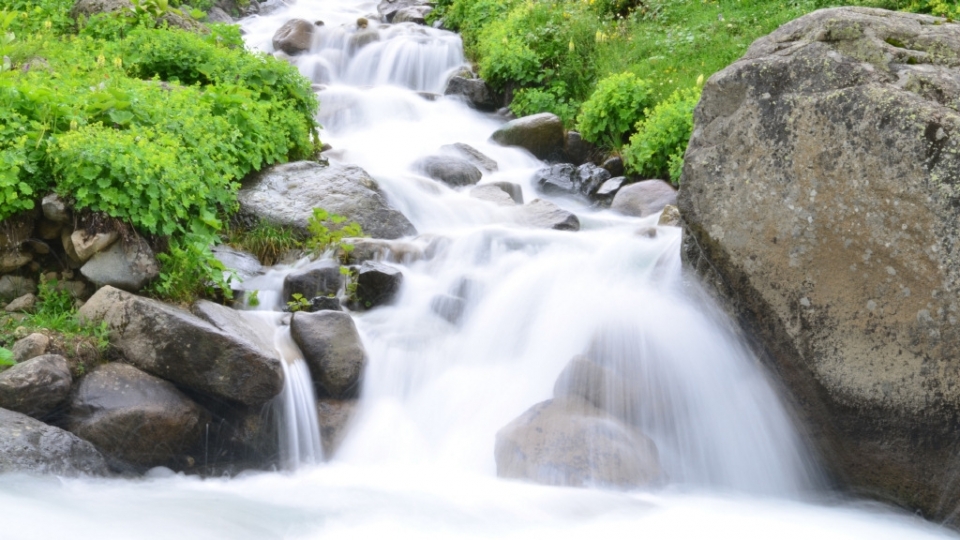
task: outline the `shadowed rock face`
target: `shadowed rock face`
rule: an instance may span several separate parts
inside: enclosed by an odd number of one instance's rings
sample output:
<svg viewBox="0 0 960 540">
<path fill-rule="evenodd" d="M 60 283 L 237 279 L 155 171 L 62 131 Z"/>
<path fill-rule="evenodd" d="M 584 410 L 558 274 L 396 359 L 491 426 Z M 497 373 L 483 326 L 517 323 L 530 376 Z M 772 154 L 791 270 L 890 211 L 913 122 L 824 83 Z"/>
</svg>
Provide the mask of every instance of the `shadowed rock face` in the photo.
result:
<svg viewBox="0 0 960 540">
<path fill-rule="evenodd" d="M 754 43 L 742 59 L 709 79 L 695 113 L 695 129 L 687 151 L 678 204 L 685 223 L 684 256 L 727 303 L 787 385 L 828 465 L 852 489 L 919 509 L 934 520 L 955 516 L 960 497 L 959 473 L 960 433 L 956 428 L 960 403 L 960 305 L 957 294 L 960 283 L 960 228 L 960 26 L 930 17 L 859 8 L 822 10 L 793 21 Z"/>
<path fill-rule="evenodd" d="M 108 475 L 109 471 L 105 460 L 92 444 L 65 430 L 45 424 L 26 415 L 0 408 L 0 473 L 15 471 L 69 476 L 88 475 Z"/>
</svg>

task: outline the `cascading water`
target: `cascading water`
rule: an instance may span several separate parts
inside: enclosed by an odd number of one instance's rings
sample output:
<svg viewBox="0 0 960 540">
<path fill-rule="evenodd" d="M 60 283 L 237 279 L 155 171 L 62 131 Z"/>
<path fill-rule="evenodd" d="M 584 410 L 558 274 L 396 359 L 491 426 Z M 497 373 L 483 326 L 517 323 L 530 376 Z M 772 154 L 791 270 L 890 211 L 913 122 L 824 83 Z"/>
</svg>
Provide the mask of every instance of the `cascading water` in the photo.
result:
<svg viewBox="0 0 960 540">
<path fill-rule="evenodd" d="M 381 25 L 368 16 L 377 6 L 357 0 L 302 0 L 271 15 L 244 20 L 249 45 L 271 51 L 270 36 L 288 18 L 322 19 L 312 50 L 291 60 L 320 86 L 323 140 L 333 145 L 332 159 L 355 163 L 372 174 L 390 200 L 422 233 L 408 251 L 430 254 L 392 263 L 404 271 L 404 286 L 394 304 L 354 316 L 369 356 L 359 406 L 345 441 L 331 462 L 285 474 L 255 472 L 231 479 L 199 479 L 157 472 L 145 480 L 76 480 L 7 475 L 0 482 L 0 510 L 5 538 L 48 538 L 68 531 L 72 538 L 415 538 L 607 537 L 704 538 L 934 538 L 951 534 L 886 509 L 825 500 L 819 475 L 775 390 L 721 313 L 680 272 L 678 230 L 660 227 L 653 238 L 638 232 L 656 225 L 656 216 L 639 220 L 592 209 L 574 200 L 555 201 L 578 214 L 583 228 L 577 233 L 518 228 L 510 211 L 410 172 L 411 163 L 449 143 L 465 142 L 498 161 L 499 171 L 485 175 L 481 183 L 509 181 L 522 185 L 525 201 L 537 197 L 529 178 L 541 164 L 521 151 L 490 144 L 486 139 L 503 120 L 477 113 L 451 98 L 427 99 L 417 92 L 440 92 L 447 77 L 464 63 L 459 38 L 452 33 L 411 24 Z M 606 405 L 621 418 L 655 440 L 668 481 L 664 487 L 642 492 L 560 488 L 497 479 L 493 451 L 496 432 L 534 404 L 550 398 L 557 377 L 575 355 L 585 355 L 628 382 L 629 391 Z M 278 401 L 288 413 L 280 425 L 285 465 L 316 462 L 321 456 L 310 384 L 295 394 L 293 381 L 307 381 L 278 313 L 249 312 L 286 359 L 288 384 Z M 277 307 L 283 267 L 244 285 L 259 290 L 263 306 Z M 458 297 L 455 310 L 438 309 L 437 298 Z M 365 29 L 356 25 L 360 16 L 369 19 Z"/>
</svg>

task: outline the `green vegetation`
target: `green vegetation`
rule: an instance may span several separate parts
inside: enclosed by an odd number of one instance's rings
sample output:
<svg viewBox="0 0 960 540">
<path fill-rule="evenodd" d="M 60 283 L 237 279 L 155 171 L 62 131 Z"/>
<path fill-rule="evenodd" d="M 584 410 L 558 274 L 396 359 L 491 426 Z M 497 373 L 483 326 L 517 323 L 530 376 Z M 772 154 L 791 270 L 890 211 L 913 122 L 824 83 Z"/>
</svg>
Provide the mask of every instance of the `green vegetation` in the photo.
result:
<svg viewBox="0 0 960 540">
<path fill-rule="evenodd" d="M 0 369 L 12 366 L 16 364 L 12 350 L 0 346 Z"/>
<path fill-rule="evenodd" d="M 304 310 L 310 307 L 311 304 L 309 299 L 305 298 L 301 293 L 293 293 L 291 296 L 291 300 L 287 301 L 286 303 L 288 311 L 292 312 L 296 312 Z"/>
<path fill-rule="evenodd" d="M 585 138 L 615 152 L 635 132 L 629 150 L 625 150 L 629 172 L 643 176 L 667 176 L 676 182 L 687 140 L 674 144 L 677 136 L 686 133 L 689 138 L 690 112 L 689 102 L 700 76 L 708 77 L 742 56 L 752 41 L 773 31 L 783 23 L 820 8 L 852 4 L 960 17 L 960 5 L 953 0 L 440 0 L 430 19 L 442 18 L 447 26 L 462 32 L 467 53 L 475 60 L 480 76 L 497 89 L 512 91 L 511 109 L 517 116 L 547 111 L 559 115 L 569 127 L 579 129 Z M 652 113 L 658 118 L 643 120 Z"/>
<path fill-rule="evenodd" d="M 315 113 L 318 104 L 308 81 L 287 63 L 242 49 L 237 27 L 214 25 L 208 33 L 194 33 L 168 27 L 165 16 L 178 13 L 181 3 L 175 0 L 138 0 L 132 10 L 96 15 L 77 24 L 68 16 L 73 0 L 9 1 L 3 4 L 9 11 L 0 11 L 0 133 L 0 220 L 34 207 L 41 196 L 54 190 L 77 208 L 100 212 L 129 224 L 155 244 L 170 246 L 159 258 L 163 266 L 161 277 L 151 290 L 163 297 L 184 301 L 223 281 L 222 268 L 209 253 L 225 219 L 236 210 L 236 193 L 243 176 L 270 164 L 315 156 L 319 146 Z"/>
<path fill-rule="evenodd" d="M 266 221 L 260 220 L 253 228 L 246 229 L 235 227 L 230 228 L 224 238 L 225 243 L 236 248 L 250 253 L 257 257 L 261 264 L 269 266 L 277 263 L 282 255 L 292 249 L 302 248 L 303 241 L 294 230 L 288 227 L 279 226 Z"/>
<path fill-rule="evenodd" d="M 355 246 L 343 240 L 350 238 L 357 238 L 365 236 L 361 227 L 357 222 L 346 223 L 347 217 L 330 213 L 322 208 L 315 208 L 312 215 L 308 221 L 308 229 L 310 236 L 305 243 L 305 248 L 317 257 L 328 250 L 332 250 L 332 255 L 337 259 L 343 261 L 348 254 L 352 252 Z"/>
</svg>

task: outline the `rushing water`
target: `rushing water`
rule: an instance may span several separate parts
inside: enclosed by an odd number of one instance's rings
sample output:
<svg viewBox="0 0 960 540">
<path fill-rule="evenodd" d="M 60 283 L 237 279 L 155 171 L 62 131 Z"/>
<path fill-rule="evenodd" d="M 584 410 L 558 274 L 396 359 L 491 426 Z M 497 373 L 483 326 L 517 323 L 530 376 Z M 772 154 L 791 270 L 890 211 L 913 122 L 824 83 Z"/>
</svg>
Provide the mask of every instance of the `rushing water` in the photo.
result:
<svg viewBox="0 0 960 540">
<path fill-rule="evenodd" d="M 143 480 L 98 480 L 8 475 L 0 478 L 1 538 L 209 538 L 249 539 L 379 538 L 704 538 L 932 538 L 952 535 L 892 509 L 837 500 L 826 492 L 817 467 L 776 391 L 722 314 L 680 273 L 678 229 L 660 227 L 653 238 L 637 232 L 656 225 L 656 216 L 641 221 L 590 208 L 575 200 L 555 201 L 578 215 L 584 227 L 577 233 L 520 228 L 512 223 L 510 211 L 410 172 L 412 162 L 450 143 L 468 143 L 497 161 L 500 169 L 480 182 L 511 181 L 521 185 L 527 202 L 537 197 L 529 177 L 542 164 L 521 151 L 490 144 L 487 137 L 503 120 L 475 112 L 454 99 L 424 99 L 422 92 L 438 93 L 464 62 L 458 35 L 410 24 L 382 26 L 375 22 L 376 4 L 349 0 L 301 0 L 280 12 L 243 21 L 249 45 L 269 51 L 271 34 L 291 16 L 323 21 L 311 52 L 296 58 L 297 67 L 321 86 L 323 140 L 333 145 L 332 159 L 358 164 L 375 177 L 390 200 L 420 231 L 407 250 L 431 255 L 390 262 L 404 271 L 404 286 L 395 304 L 355 316 L 369 357 L 359 405 L 344 443 L 332 460 L 322 463 L 310 376 L 278 313 L 251 313 L 283 356 L 288 384 L 277 400 L 283 464 L 295 472 L 249 473 L 233 479 L 199 479 L 157 470 Z M 619 416 L 655 440 L 668 481 L 663 487 L 636 491 L 560 488 L 497 479 L 493 452 L 495 432 L 533 405 L 551 397 L 555 379 L 576 354 L 586 354 L 630 381 L 631 397 L 618 405 Z M 284 267 L 246 284 L 259 290 L 264 307 L 277 306 Z M 434 311 L 434 297 L 453 293 L 465 298 L 461 315 L 452 321 Z M 357 34 L 374 32 L 378 39 L 358 48 Z M 355 25 L 362 15 L 371 21 L 365 31 Z"/>
</svg>

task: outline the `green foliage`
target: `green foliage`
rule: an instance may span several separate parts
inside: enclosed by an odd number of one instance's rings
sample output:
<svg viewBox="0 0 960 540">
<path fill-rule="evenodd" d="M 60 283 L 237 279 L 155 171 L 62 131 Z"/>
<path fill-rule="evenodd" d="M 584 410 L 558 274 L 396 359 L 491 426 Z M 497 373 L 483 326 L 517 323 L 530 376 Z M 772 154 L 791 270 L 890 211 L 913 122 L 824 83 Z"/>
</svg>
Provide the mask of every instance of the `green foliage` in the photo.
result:
<svg viewBox="0 0 960 540">
<path fill-rule="evenodd" d="M 516 91 L 510 106 L 511 111 L 518 116 L 522 116 L 544 112 L 549 112 L 558 116 L 568 125 L 572 125 L 574 119 L 579 108 L 579 104 L 566 95 L 565 86 L 561 81 L 547 89 L 535 88 L 522 88 Z"/>
<path fill-rule="evenodd" d="M 692 114 L 700 96 L 700 86 L 678 91 L 652 109 L 646 111 L 646 118 L 636 124 L 636 131 L 623 151 L 624 162 L 628 170 L 649 178 L 654 177 L 669 178 L 674 184 L 678 184 L 682 167 L 682 159 L 692 131 L 693 119 Z"/>
<path fill-rule="evenodd" d="M 226 236 L 225 243 L 241 250 L 246 251 L 256 256 L 261 263 L 268 266 L 275 264 L 283 254 L 292 249 L 302 247 L 303 242 L 292 228 L 275 225 L 267 221 L 260 220 L 252 229 L 231 229 Z"/>
<path fill-rule="evenodd" d="M 251 307 L 258 307 L 260 304 L 259 296 L 259 292 L 258 288 L 253 290 L 247 291 L 245 296 L 246 304 Z"/>
<path fill-rule="evenodd" d="M 215 258 L 208 247 L 217 239 L 203 233 L 190 233 L 170 241 L 167 252 L 158 254 L 157 258 L 161 265 L 160 275 L 150 286 L 149 291 L 158 296 L 182 303 L 191 303 L 201 296 L 214 297 L 219 290 L 227 299 L 234 297 L 229 282 L 231 278 L 222 262 Z"/>
<path fill-rule="evenodd" d="M 315 255 L 319 256 L 328 250 L 332 250 L 334 257 L 342 260 L 354 249 L 354 245 L 343 241 L 348 238 L 356 238 L 364 236 L 361 226 L 355 222 L 346 223 L 346 217 L 330 213 L 322 208 L 315 208 L 312 215 L 308 221 L 308 230 L 310 236 L 305 243 L 305 247 Z"/>
<path fill-rule="evenodd" d="M 291 300 L 286 302 L 287 307 L 289 312 L 296 312 L 304 310 L 310 307 L 311 303 L 309 299 L 307 299 L 300 293 L 292 293 Z"/>
<path fill-rule="evenodd" d="M 0 369 L 12 366 L 16 364 L 12 350 L 0 346 Z"/>
<path fill-rule="evenodd" d="M 26 313 L 23 318 L 16 321 L 10 320 L 0 326 L 0 341 L 13 341 L 8 335 L 12 334 L 13 325 L 24 327 L 28 331 L 40 330 L 58 335 L 60 341 L 64 343 L 67 352 L 80 350 L 84 346 L 91 348 L 97 353 L 105 352 L 109 345 L 107 323 L 93 324 L 81 322 L 77 315 L 76 302 L 67 288 L 61 283 L 55 280 L 41 280 L 38 289 L 37 304 L 33 313 Z"/>
<path fill-rule="evenodd" d="M 651 91 L 649 83 L 628 72 L 607 76 L 599 82 L 595 90 L 588 100 L 584 102 L 578 120 L 580 132 L 585 140 L 613 149 L 619 149 L 636 124 L 644 118 L 644 110 L 653 105 Z"/>
<path fill-rule="evenodd" d="M 69 14 L 75 0 L 4 0 L 2 4 L 3 10 L 17 14 L 9 30 L 25 37 L 43 33 L 52 33 L 58 35 L 70 32 L 74 26 L 74 22 Z"/>
</svg>

